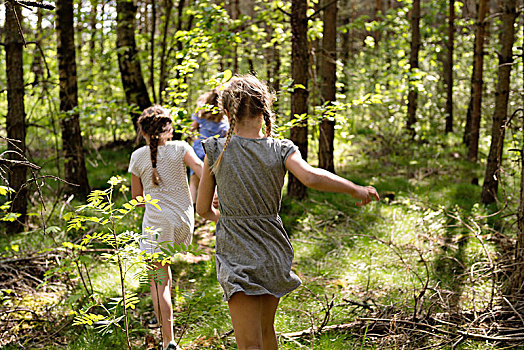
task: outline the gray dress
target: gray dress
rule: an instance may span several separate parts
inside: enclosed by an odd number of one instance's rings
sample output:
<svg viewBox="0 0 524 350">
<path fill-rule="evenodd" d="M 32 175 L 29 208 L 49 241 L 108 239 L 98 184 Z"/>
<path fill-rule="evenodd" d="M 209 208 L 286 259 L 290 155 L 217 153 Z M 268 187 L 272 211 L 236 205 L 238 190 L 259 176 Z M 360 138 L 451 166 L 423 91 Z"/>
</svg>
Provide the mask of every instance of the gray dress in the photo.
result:
<svg viewBox="0 0 524 350">
<path fill-rule="evenodd" d="M 241 291 L 248 295 L 270 294 L 276 297 L 281 297 L 297 288 L 302 283 L 297 275 L 291 271 L 294 252 L 291 244 L 278 213 L 280 209 L 282 188 L 286 171 L 285 164 L 287 157 L 299 149 L 290 141 L 270 138 L 255 139 L 245 138 L 234 135 L 225 151 L 221 165 L 215 177 L 219 200 L 219 208 L 221 215 L 216 228 L 216 263 L 218 280 L 224 291 L 224 300 L 228 300 L 235 293 Z M 211 166 L 221 153 L 225 142 L 224 138 L 208 138 L 203 144 Z"/>
</svg>

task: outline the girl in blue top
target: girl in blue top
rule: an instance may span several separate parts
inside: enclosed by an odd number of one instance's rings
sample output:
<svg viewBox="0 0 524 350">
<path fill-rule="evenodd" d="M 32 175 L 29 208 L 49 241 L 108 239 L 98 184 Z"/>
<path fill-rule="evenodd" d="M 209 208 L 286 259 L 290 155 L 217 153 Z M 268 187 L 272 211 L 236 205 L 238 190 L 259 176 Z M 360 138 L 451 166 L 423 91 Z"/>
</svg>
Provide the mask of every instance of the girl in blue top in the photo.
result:
<svg viewBox="0 0 524 350">
<path fill-rule="evenodd" d="M 198 129 L 199 134 L 192 147 L 197 155 L 203 162 L 205 155 L 201 142 L 209 137 L 217 136 L 224 137 L 227 133 L 229 129 L 229 124 L 222 111 L 218 109 L 218 100 L 219 92 L 216 87 L 200 96 L 197 100 L 197 112 L 191 116 L 193 120 L 191 127 L 191 131 L 197 131 Z M 200 179 L 199 176 L 190 169 L 190 191 L 193 202 L 196 202 L 196 197 Z"/>
</svg>

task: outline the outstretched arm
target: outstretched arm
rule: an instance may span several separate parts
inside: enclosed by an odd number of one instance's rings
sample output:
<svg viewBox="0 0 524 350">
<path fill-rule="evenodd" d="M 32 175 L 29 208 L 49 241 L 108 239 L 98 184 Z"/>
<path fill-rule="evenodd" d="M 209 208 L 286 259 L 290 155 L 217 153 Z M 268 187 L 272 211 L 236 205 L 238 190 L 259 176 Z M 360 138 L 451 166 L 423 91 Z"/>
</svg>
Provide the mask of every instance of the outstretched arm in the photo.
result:
<svg viewBox="0 0 524 350">
<path fill-rule="evenodd" d="M 209 168 L 207 154 L 204 160 L 204 164 L 200 181 L 197 198 L 196 209 L 198 214 L 202 217 L 209 220 L 217 222 L 220 216 L 220 211 L 216 209 L 213 205 L 213 200 L 215 192 L 215 180 L 214 176 Z"/>
<path fill-rule="evenodd" d="M 374 199 L 379 200 L 379 196 L 375 188 L 371 186 L 359 186 L 348 180 L 334 174 L 323 169 L 311 167 L 301 156 L 299 152 L 295 152 L 288 157 L 285 164 L 287 169 L 301 182 L 306 186 L 313 189 L 329 192 L 336 192 L 348 194 L 361 201 L 356 203 L 357 206 L 362 206 L 368 204 Z"/>
<path fill-rule="evenodd" d="M 186 152 L 184 156 L 184 163 L 192 169 L 199 178 L 201 178 L 202 170 L 202 166 L 203 166 L 202 162 L 198 157 L 192 148 Z"/>
</svg>

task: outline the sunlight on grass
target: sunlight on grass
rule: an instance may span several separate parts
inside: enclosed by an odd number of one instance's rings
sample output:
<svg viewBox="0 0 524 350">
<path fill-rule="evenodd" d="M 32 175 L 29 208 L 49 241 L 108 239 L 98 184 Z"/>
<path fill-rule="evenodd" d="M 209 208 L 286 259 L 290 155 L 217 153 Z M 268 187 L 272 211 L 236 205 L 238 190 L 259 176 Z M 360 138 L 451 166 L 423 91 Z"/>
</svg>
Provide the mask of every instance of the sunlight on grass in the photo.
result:
<svg viewBox="0 0 524 350">
<path fill-rule="evenodd" d="M 93 267 L 91 271 L 91 278 L 94 289 L 103 295 L 113 296 L 121 294 L 120 277 L 117 265 L 105 263 L 106 262 L 98 262 Z M 137 291 L 140 286 L 140 281 L 137 276 L 142 270 L 144 268 L 138 265 L 132 265 L 129 269 L 125 277 L 125 284 L 127 291 Z"/>
</svg>

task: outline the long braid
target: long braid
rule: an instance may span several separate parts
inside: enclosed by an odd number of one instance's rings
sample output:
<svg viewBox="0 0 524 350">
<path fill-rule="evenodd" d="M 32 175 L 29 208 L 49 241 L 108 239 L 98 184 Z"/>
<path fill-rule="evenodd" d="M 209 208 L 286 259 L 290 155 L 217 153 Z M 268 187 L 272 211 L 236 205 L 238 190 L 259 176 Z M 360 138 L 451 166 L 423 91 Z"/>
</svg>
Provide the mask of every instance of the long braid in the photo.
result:
<svg viewBox="0 0 524 350">
<path fill-rule="evenodd" d="M 158 135 L 151 135 L 150 138 L 150 144 L 149 144 L 151 160 L 152 164 L 152 181 L 154 185 L 154 186 L 158 186 L 160 183 L 161 179 L 157 169 L 157 159 L 158 147 L 159 139 Z"/>
<path fill-rule="evenodd" d="M 272 123 L 271 116 L 267 110 L 265 110 L 263 114 L 265 125 L 265 135 L 266 137 L 270 137 L 272 133 Z"/>
<path fill-rule="evenodd" d="M 165 109 L 158 105 L 154 105 L 146 109 L 139 118 L 138 123 L 140 130 L 149 136 L 149 145 L 152 168 L 152 182 L 154 186 L 159 186 L 161 179 L 157 169 L 157 164 L 158 146 L 160 141 L 165 141 L 169 139 L 172 131 L 172 118 Z"/>
<path fill-rule="evenodd" d="M 234 131 L 238 117 L 239 106 L 242 99 L 241 92 L 238 92 L 240 96 L 237 97 L 235 91 L 233 91 L 230 96 L 232 107 L 231 105 L 231 110 L 229 115 L 230 119 L 230 126 L 228 131 L 226 135 L 226 140 L 222 151 L 219 156 L 215 162 L 212 166 L 211 170 L 213 174 L 216 174 L 221 164 L 223 157 L 225 151 L 230 141 Z"/>
</svg>

